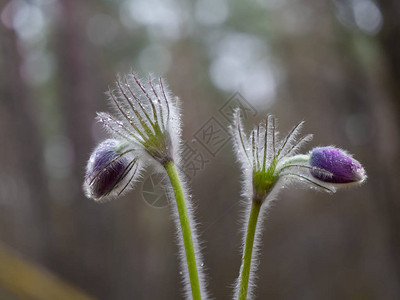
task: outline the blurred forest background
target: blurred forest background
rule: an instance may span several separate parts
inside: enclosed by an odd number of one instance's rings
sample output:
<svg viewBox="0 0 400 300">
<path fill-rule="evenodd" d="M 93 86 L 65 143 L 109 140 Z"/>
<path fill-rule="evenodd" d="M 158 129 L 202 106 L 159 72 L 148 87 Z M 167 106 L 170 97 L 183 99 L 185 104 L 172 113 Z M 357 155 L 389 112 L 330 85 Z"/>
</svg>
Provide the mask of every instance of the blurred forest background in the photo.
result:
<svg viewBox="0 0 400 300">
<path fill-rule="evenodd" d="M 192 162 L 197 168 L 188 169 L 204 248 L 204 265 L 209 275 L 209 288 L 215 299 L 230 299 L 240 263 L 240 171 L 228 139 L 217 149 L 207 149 L 199 140 L 200 132 L 211 123 L 226 128 L 224 109 L 236 101 L 251 109 L 247 123 L 249 127 L 271 113 L 278 117 L 280 131 L 284 134 L 299 121 L 306 120 L 304 131 L 315 135 L 306 152 L 314 146 L 331 144 L 347 149 L 364 164 L 369 176 L 367 183 L 359 188 L 342 190 L 333 195 L 293 187 L 282 191 L 266 222 L 258 275 L 257 299 L 400 299 L 400 200 L 397 192 L 400 187 L 399 157 L 400 103 L 400 2 L 396 0 L 246 0 L 126 0 L 122 1 L 36 0 L 2 0 L 0 11 L 0 254 L 0 299 L 42 299 L 25 292 L 23 286 L 35 285 L 24 271 L 11 257 L 30 262 L 39 273 L 64 282 L 94 299 L 182 299 L 182 294 L 173 225 L 167 205 L 151 205 L 144 192 L 150 187 L 138 184 L 134 191 L 115 201 L 99 204 L 85 198 L 81 189 L 86 162 L 91 151 L 106 135 L 95 119 L 95 112 L 108 110 L 104 93 L 114 81 L 117 73 L 127 73 L 133 68 L 141 74 L 154 73 L 165 77 L 174 93 L 182 99 L 185 140 L 198 156 Z M 43 285 L 42 292 L 50 288 Z"/>
</svg>

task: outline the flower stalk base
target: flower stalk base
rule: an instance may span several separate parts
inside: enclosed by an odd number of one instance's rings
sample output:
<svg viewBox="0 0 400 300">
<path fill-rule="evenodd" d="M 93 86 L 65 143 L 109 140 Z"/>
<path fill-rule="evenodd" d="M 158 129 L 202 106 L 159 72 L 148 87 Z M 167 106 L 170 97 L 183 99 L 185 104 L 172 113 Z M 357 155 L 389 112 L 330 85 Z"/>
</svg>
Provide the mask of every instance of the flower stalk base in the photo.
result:
<svg viewBox="0 0 400 300">
<path fill-rule="evenodd" d="M 199 278 L 196 261 L 191 228 L 190 227 L 190 223 L 188 209 L 185 200 L 184 192 L 182 186 L 176 167 L 173 161 L 170 161 L 166 163 L 165 162 L 164 167 L 169 177 L 174 193 L 179 216 L 180 223 L 185 251 L 188 270 L 193 300 L 201 300 L 201 293 L 200 289 Z"/>
</svg>

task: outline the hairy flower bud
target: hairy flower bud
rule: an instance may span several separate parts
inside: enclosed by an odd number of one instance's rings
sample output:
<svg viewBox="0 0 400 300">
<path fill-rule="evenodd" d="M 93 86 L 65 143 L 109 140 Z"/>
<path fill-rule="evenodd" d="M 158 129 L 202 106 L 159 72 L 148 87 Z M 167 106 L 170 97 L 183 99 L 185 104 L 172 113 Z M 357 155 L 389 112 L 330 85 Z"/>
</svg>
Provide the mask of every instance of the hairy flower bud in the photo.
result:
<svg viewBox="0 0 400 300">
<path fill-rule="evenodd" d="M 144 81 L 139 79 L 133 71 L 123 76 L 117 76 L 115 89 L 110 88 L 108 94 L 110 103 L 114 109 L 114 115 L 102 112 L 97 113 L 97 117 L 113 139 L 106 140 L 97 147 L 92 154 L 88 163 L 84 186 L 84 191 L 87 197 L 99 200 L 116 197 L 132 186 L 142 166 L 149 164 L 158 167 L 163 166 L 172 161 L 179 164 L 181 158 L 179 149 L 181 144 L 181 118 L 179 112 L 178 101 L 176 97 L 172 95 L 165 83 L 160 77 L 156 80 L 149 75 L 148 80 Z"/>
<path fill-rule="evenodd" d="M 320 147 L 314 148 L 311 152 L 309 163 L 312 167 L 319 168 L 317 169 L 309 169 L 312 176 L 321 181 L 337 184 L 360 183 L 366 179 L 366 173 L 362 165 L 349 154 L 342 150 L 334 147 L 329 146 L 327 147 Z M 325 173 L 318 170 L 318 169 L 327 171 L 330 173 Z"/>
<path fill-rule="evenodd" d="M 133 182 L 133 178 L 138 174 L 138 163 L 132 149 L 127 149 L 126 144 L 125 145 L 118 141 L 113 139 L 107 139 L 97 146 L 91 155 L 87 165 L 84 186 L 84 190 L 87 197 L 99 201 L 117 196 L 127 189 Z"/>
</svg>

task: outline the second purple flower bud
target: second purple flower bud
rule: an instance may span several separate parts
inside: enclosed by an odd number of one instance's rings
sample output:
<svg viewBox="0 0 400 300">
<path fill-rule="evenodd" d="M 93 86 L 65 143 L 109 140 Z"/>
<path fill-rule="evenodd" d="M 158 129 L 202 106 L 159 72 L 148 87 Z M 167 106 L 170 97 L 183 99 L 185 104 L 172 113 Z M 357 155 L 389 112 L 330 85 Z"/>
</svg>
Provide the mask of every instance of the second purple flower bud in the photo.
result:
<svg viewBox="0 0 400 300">
<path fill-rule="evenodd" d="M 311 152 L 309 163 L 311 167 L 317 168 L 310 170 L 311 175 L 318 180 L 329 183 L 338 184 L 342 184 L 361 183 L 367 178 L 366 173 L 362 165 L 349 154 L 342 150 L 331 146 L 321 147 L 314 148 Z M 328 172 L 322 172 L 319 170 L 324 170 Z"/>
</svg>

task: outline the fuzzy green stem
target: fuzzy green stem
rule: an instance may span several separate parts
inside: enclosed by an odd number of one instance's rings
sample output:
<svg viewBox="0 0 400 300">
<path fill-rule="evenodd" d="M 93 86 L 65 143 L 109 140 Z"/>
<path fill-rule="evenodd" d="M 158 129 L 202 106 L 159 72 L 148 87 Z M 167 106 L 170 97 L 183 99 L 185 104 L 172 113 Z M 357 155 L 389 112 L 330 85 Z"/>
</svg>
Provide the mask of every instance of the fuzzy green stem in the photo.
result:
<svg viewBox="0 0 400 300">
<path fill-rule="evenodd" d="M 201 296 L 198 272 L 197 267 L 190 224 L 188 211 L 182 186 L 176 167 L 173 161 L 168 161 L 164 166 L 166 170 L 170 180 L 174 193 L 180 221 L 181 228 L 184 244 L 189 275 L 192 294 L 193 300 L 200 300 Z"/>
<path fill-rule="evenodd" d="M 249 279 L 250 276 L 251 262 L 253 254 L 253 248 L 257 224 L 262 202 L 253 200 L 248 223 L 246 239 L 244 249 L 244 254 L 243 254 L 241 270 L 239 278 L 239 285 L 238 300 L 243 300 L 247 299 Z"/>
</svg>

